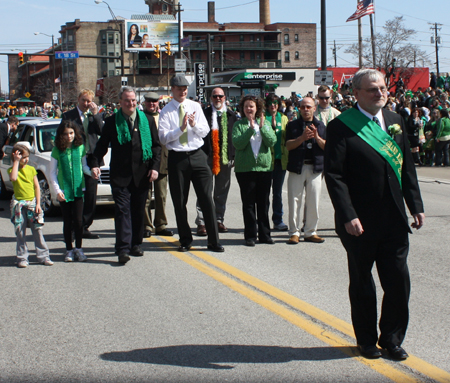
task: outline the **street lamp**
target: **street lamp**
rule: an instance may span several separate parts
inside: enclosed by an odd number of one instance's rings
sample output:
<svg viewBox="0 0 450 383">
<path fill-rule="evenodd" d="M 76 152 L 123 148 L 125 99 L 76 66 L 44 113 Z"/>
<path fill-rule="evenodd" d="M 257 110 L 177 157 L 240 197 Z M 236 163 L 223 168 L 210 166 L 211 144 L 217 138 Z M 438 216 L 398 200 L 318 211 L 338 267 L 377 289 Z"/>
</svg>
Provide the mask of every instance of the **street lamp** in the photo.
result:
<svg viewBox="0 0 450 383">
<path fill-rule="evenodd" d="M 123 77 L 124 73 L 124 46 L 123 31 L 123 27 L 122 23 L 118 20 L 110 6 L 106 1 L 100 0 L 95 0 L 93 1 L 97 4 L 101 4 L 102 3 L 106 4 L 109 10 L 112 17 L 119 27 L 120 36 L 121 60 L 121 74 Z"/>
<path fill-rule="evenodd" d="M 34 32 L 34 35 L 38 35 L 41 34 L 52 38 L 52 45 L 53 55 L 52 53 L 53 58 L 52 62 L 53 70 L 53 79 L 52 84 L 53 88 L 53 92 L 54 94 L 56 90 L 55 86 L 56 74 L 55 54 L 54 49 L 54 34 L 50 35 L 40 32 Z"/>
</svg>

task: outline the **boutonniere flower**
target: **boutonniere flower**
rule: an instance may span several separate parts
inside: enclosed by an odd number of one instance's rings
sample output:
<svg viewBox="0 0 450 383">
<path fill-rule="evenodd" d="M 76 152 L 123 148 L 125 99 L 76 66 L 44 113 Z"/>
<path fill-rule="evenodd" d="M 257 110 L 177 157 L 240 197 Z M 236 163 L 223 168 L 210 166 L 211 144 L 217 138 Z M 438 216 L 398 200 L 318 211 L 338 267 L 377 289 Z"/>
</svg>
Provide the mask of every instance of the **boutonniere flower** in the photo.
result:
<svg viewBox="0 0 450 383">
<path fill-rule="evenodd" d="M 388 127 L 388 130 L 391 136 L 393 137 L 399 134 L 402 134 L 402 130 L 399 124 L 393 124 Z"/>
</svg>

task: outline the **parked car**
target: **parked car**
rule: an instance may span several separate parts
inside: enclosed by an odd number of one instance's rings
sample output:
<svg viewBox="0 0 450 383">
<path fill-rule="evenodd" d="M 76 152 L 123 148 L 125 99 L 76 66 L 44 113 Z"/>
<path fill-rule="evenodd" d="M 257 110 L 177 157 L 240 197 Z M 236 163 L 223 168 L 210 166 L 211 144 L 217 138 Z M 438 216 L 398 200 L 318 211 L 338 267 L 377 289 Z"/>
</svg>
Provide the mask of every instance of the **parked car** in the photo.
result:
<svg viewBox="0 0 450 383">
<path fill-rule="evenodd" d="M 41 190 L 41 207 L 46 215 L 56 214 L 59 209 L 59 202 L 56 197 L 56 193 L 51 184 L 49 173 L 51 152 L 54 146 L 54 140 L 56 136 L 56 132 L 61 120 L 54 120 L 32 119 L 27 118 L 20 121 L 17 129 L 9 144 L 4 146 L 3 150 L 5 154 L 0 163 L 0 198 L 4 199 L 10 197 L 13 187 L 6 170 L 12 166 L 11 154 L 14 144 L 24 141 L 30 144 L 31 148 L 29 164 L 37 169 L 39 182 Z M 101 175 L 98 186 L 97 199 L 97 205 L 114 204 L 112 196 L 109 179 L 109 174 L 110 152 L 108 152 L 104 159 L 106 166 L 101 167 Z"/>
</svg>

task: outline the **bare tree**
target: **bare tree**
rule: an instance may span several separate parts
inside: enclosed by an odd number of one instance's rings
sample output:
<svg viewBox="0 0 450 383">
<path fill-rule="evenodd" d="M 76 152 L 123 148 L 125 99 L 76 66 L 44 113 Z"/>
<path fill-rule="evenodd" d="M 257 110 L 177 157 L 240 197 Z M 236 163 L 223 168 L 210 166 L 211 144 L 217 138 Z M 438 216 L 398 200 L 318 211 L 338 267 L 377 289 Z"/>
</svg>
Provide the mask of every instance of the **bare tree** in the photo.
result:
<svg viewBox="0 0 450 383">
<path fill-rule="evenodd" d="M 102 92 L 101 97 L 100 95 L 103 104 L 114 103 L 118 101 L 119 95 L 119 90 L 115 87 L 111 86 L 107 86 Z"/>
<path fill-rule="evenodd" d="M 426 52 L 422 50 L 417 46 L 408 42 L 414 37 L 417 32 L 413 29 L 408 29 L 404 24 L 403 16 L 398 16 L 391 20 L 387 20 L 383 28 L 384 32 L 375 34 L 375 45 L 376 67 L 385 73 L 385 80 L 389 88 L 395 86 L 399 78 L 407 79 L 412 73 L 411 69 L 417 60 L 422 60 L 427 65 L 429 61 L 426 56 Z M 372 67 L 373 63 L 372 51 L 370 38 L 366 38 L 363 43 L 362 53 L 363 65 L 367 67 Z M 358 45 L 356 42 L 344 52 L 351 54 L 356 57 L 359 57 L 359 50 Z"/>
</svg>

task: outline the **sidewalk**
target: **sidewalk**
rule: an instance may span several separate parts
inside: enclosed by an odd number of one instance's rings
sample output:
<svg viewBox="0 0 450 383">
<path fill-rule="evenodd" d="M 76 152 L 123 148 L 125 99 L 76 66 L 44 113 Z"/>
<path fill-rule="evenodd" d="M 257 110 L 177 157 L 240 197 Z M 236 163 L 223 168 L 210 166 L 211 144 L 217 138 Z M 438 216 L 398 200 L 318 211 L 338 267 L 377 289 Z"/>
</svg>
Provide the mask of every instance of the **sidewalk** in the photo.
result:
<svg viewBox="0 0 450 383">
<path fill-rule="evenodd" d="M 424 166 L 422 167 L 416 166 L 416 169 L 419 180 L 430 181 L 430 180 L 435 181 L 439 183 L 446 183 L 450 184 L 450 167 L 428 167 Z"/>
</svg>

